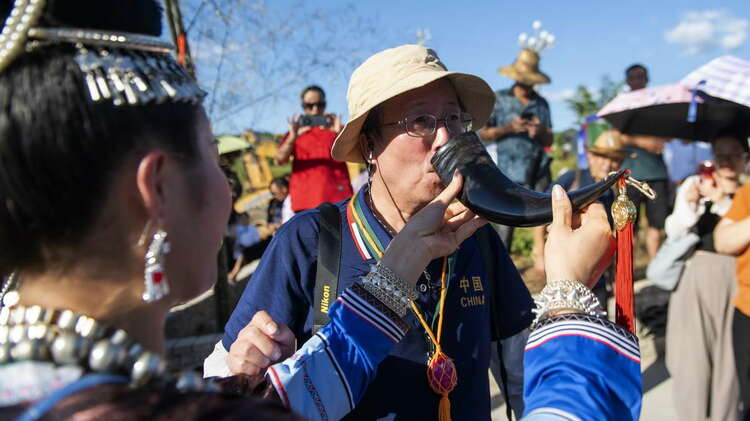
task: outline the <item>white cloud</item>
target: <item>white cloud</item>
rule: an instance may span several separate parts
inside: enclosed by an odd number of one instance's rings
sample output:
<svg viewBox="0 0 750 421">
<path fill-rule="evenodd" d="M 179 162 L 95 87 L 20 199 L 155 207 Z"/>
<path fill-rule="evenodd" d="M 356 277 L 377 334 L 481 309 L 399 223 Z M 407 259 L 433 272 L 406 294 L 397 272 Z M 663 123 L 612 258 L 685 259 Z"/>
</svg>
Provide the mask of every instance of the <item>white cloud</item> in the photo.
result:
<svg viewBox="0 0 750 421">
<path fill-rule="evenodd" d="M 552 102 L 561 102 L 574 96 L 575 94 L 574 89 L 565 89 L 557 91 L 548 91 L 544 90 L 540 93 L 549 101 Z"/>
<path fill-rule="evenodd" d="M 746 41 L 750 27 L 750 20 L 730 15 L 726 10 L 705 10 L 703 11 L 691 11 L 684 14 L 682 20 L 673 28 L 665 32 L 665 39 L 668 43 L 681 44 L 685 46 L 687 54 L 693 55 L 705 53 L 717 49 L 729 51 L 739 48 Z"/>
</svg>

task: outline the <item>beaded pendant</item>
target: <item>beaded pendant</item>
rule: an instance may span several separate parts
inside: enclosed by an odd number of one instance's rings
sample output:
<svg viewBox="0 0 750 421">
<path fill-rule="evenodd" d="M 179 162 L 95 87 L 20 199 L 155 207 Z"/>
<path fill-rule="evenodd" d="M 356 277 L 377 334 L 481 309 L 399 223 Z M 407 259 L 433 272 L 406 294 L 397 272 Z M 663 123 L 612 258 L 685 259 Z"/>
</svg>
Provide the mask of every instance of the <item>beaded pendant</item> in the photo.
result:
<svg viewBox="0 0 750 421">
<path fill-rule="evenodd" d="M 427 378 L 429 386 L 433 391 L 441 396 L 438 408 L 438 421 L 451 421 L 451 407 L 448 395 L 457 386 L 457 371 L 454 363 L 442 350 L 440 343 L 442 332 L 444 311 L 444 306 L 447 290 L 446 277 L 448 266 L 448 258 L 446 255 L 443 259 L 441 282 L 441 286 L 437 334 L 435 334 L 425 320 L 418 307 L 412 299 L 411 306 L 414 312 L 431 341 L 434 347 L 434 351 L 430 359 L 427 364 Z"/>
<path fill-rule="evenodd" d="M 448 395 L 457 385 L 457 373 L 455 365 L 450 357 L 449 357 L 441 351 L 433 354 L 428 363 L 427 372 L 428 383 L 433 391 L 441 395 Z"/>
</svg>

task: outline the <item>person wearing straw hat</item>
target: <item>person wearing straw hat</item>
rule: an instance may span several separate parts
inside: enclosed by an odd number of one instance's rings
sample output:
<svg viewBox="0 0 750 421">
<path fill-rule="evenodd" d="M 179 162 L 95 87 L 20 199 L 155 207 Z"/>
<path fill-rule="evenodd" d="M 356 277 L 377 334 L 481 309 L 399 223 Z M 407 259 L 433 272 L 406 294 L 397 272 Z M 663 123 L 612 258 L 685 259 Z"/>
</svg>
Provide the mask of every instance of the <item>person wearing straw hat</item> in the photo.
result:
<svg viewBox="0 0 750 421">
<path fill-rule="evenodd" d="M 607 177 L 609 173 L 619 170 L 623 161 L 627 156 L 626 150 L 623 144 L 622 135 L 616 130 L 607 130 L 599 135 L 593 145 L 587 148 L 587 156 L 588 168 L 582 168 L 564 172 L 554 183 L 559 184 L 568 191 L 575 190 L 584 186 L 595 183 Z M 611 190 L 600 197 L 599 201 L 604 204 L 608 211 L 615 199 L 614 192 Z"/>
<path fill-rule="evenodd" d="M 621 134 L 615 130 L 607 130 L 599 135 L 594 144 L 587 149 L 588 168 L 580 168 L 568 171 L 562 174 L 554 183 L 561 186 L 568 192 L 597 182 L 607 177 L 610 172 L 618 171 L 627 154 L 623 145 Z M 540 249 L 540 252 L 534 254 L 534 267 L 543 274 L 545 265 L 544 252 L 545 232 L 546 226 L 534 227 L 534 244 L 542 247 L 534 247 L 535 251 Z M 611 220 L 611 206 L 615 199 L 614 190 L 609 190 L 599 198 Z M 601 302 L 607 302 L 605 283 L 603 277 L 592 289 Z M 552 185 L 546 191 L 551 192 Z"/>
<path fill-rule="evenodd" d="M 479 131 L 480 137 L 487 142 L 487 149 L 500 169 L 512 180 L 527 187 L 542 191 L 548 187 L 550 181 L 549 168 L 550 160 L 543 148 L 552 144 L 551 116 L 549 106 L 546 100 L 534 90 L 534 86 L 551 82 L 550 78 L 539 69 L 540 53 L 531 46 L 522 49 L 513 64 L 499 68 L 499 73 L 516 82 L 509 88 L 496 91 L 496 99 L 493 113 L 486 126 Z M 510 227 L 497 225 L 496 228 L 506 247 L 510 247 L 514 230 Z"/>
<path fill-rule="evenodd" d="M 336 204 L 341 220 L 341 250 L 338 292 L 342 291 L 371 270 L 390 243 L 415 213 L 433 200 L 444 188 L 430 161 L 436 150 L 452 136 L 486 124 L 496 98 L 488 84 L 477 76 L 448 71 L 434 51 L 418 45 L 405 45 L 375 53 L 353 72 L 347 94 L 350 118 L 331 148 L 333 159 L 367 164 L 370 180 L 351 199 Z M 488 368 L 493 331 L 501 342 L 512 405 L 519 416 L 522 410 L 522 361 L 527 329 L 533 318 L 531 297 L 501 241 L 490 227 L 484 227 L 466 240 L 452 256 L 431 261 L 416 284 L 416 309 L 425 325 L 412 315 L 407 319 L 410 329 L 380 365 L 375 378 L 347 419 L 367 420 L 392 419 L 436 419 L 443 398 L 428 384 L 426 358 L 437 348 L 454 361 L 457 384 L 450 393 L 450 412 L 455 420 L 490 420 Z M 226 376 L 232 374 L 257 374 L 289 354 L 268 352 L 269 339 L 256 329 L 246 329 L 255 314 L 264 309 L 276 323 L 287 325 L 299 340 L 311 336 L 321 212 L 317 209 L 299 213 L 279 229 L 227 324 L 224 337 L 204 363 L 205 376 Z M 491 281 L 480 249 L 479 236 L 496 255 L 492 257 L 498 264 Z M 490 320 L 490 302 L 499 315 L 494 327 Z M 441 284 L 448 284 L 444 301 L 440 299 Z M 426 336 L 428 330 L 434 331 L 437 344 Z M 293 343 L 285 343 L 276 349 L 293 349 Z M 375 328 L 382 329 L 382 323 L 374 322 Z M 337 292 L 329 291 L 332 302 Z M 441 324 L 442 337 L 435 329 Z"/>
</svg>

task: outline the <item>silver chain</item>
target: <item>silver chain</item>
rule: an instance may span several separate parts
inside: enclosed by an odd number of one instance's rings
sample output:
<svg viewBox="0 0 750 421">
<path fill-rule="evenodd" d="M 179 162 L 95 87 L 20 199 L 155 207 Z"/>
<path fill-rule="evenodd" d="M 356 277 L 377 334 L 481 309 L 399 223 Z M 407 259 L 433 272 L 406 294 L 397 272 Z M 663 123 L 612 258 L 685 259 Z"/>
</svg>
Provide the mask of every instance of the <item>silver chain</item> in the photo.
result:
<svg viewBox="0 0 750 421">
<path fill-rule="evenodd" d="M 11 289 L 16 282 L 17 276 L 15 271 L 8 276 L 3 284 L 2 288 L 0 291 L 0 307 L 2 307 L 4 299 L 6 295 Z"/>
</svg>

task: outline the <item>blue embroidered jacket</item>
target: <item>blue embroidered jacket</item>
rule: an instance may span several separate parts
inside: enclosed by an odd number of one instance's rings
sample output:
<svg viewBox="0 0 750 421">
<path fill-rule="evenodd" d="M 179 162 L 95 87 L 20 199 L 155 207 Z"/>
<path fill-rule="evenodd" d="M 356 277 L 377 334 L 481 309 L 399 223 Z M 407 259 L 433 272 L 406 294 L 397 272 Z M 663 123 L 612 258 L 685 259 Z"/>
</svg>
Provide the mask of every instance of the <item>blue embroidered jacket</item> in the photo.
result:
<svg viewBox="0 0 750 421">
<path fill-rule="evenodd" d="M 453 420 L 490 420 L 490 398 L 488 373 L 491 332 L 490 321 L 490 288 L 485 272 L 485 266 L 476 237 L 471 237 L 464 242 L 458 250 L 448 288 L 445 310 L 442 345 L 444 352 L 455 360 L 459 384 L 451 394 Z M 299 338 L 310 337 L 312 321 L 312 307 L 317 256 L 319 211 L 309 210 L 298 214 L 281 228 L 272 241 L 225 328 L 223 347 L 228 350 L 242 328 L 246 326 L 257 311 L 266 310 L 274 320 L 288 325 Z M 391 344 L 382 362 L 373 364 L 372 379 L 355 380 L 356 386 L 350 387 L 355 410 L 346 418 L 356 420 L 398 420 L 437 419 L 439 396 L 429 388 L 426 378 L 426 364 L 429 352 L 428 341 L 417 320 L 409 319 L 410 328 L 396 344 Z M 499 327 L 503 337 L 509 337 L 528 327 L 532 319 L 530 295 L 499 238 L 491 231 L 492 249 L 498 251 L 499 275 L 496 301 L 500 311 Z M 354 236 L 346 214 L 347 202 L 341 202 L 342 250 L 339 295 L 367 273 L 376 260 L 368 253 L 362 253 L 361 244 L 355 244 L 364 233 Z M 423 291 L 417 301 L 427 320 L 432 321 L 439 295 L 441 259 L 433 262 L 426 268 L 431 280 L 421 279 L 418 285 Z M 358 206 L 377 240 L 385 247 L 391 238 L 374 217 L 361 195 L 357 195 Z M 357 328 L 336 330 L 351 337 Z M 399 337 L 401 333 L 390 332 L 391 339 Z M 325 335 L 312 340 L 324 341 Z"/>
</svg>

